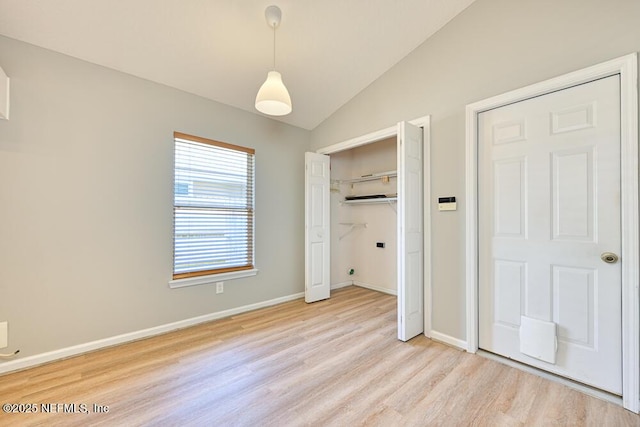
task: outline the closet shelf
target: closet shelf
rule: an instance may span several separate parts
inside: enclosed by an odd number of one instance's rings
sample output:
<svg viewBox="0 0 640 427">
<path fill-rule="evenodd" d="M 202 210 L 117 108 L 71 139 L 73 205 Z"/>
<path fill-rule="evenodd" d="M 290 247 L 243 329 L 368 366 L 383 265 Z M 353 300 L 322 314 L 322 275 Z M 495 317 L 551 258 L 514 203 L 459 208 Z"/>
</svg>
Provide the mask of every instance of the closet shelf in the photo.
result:
<svg viewBox="0 0 640 427">
<path fill-rule="evenodd" d="M 371 174 L 369 175 L 351 179 L 339 180 L 343 183 L 355 183 L 371 181 L 384 179 L 382 178 L 386 176 L 390 178 L 397 177 L 397 171 L 390 171 L 386 172 L 383 172 Z"/>
<path fill-rule="evenodd" d="M 368 224 L 366 223 L 338 223 L 341 225 L 349 226 L 350 228 L 338 238 L 341 240 L 352 232 L 357 228 L 367 228 Z"/>
<path fill-rule="evenodd" d="M 360 199 L 352 200 L 345 200 L 340 203 L 347 204 L 377 204 L 390 203 L 388 204 L 394 203 L 397 201 L 397 197 L 387 197 L 383 198 Z"/>
</svg>

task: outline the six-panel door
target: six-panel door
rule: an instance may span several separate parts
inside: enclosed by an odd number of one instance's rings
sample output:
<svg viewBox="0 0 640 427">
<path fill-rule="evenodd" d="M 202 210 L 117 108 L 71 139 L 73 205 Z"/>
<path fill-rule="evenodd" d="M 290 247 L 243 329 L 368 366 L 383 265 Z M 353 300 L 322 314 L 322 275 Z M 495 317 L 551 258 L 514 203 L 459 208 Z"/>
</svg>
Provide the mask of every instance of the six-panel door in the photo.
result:
<svg viewBox="0 0 640 427">
<path fill-rule="evenodd" d="M 478 117 L 479 170 L 479 343 L 481 348 L 617 394 L 621 394 L 621 263 L 606 263 L 600 257 L 605 252 L 620 253 L 620 107 L 619 76 L 616 75 L 481 113 Z M 542 352 L 555 344 L 553 334 L 558 343 L 554 363 L 537 358 L 536 347 Z M 541 328 L 525 331 L 521 341 L 523 315 L 526 326 L 540 324 Z"/>
</svg>

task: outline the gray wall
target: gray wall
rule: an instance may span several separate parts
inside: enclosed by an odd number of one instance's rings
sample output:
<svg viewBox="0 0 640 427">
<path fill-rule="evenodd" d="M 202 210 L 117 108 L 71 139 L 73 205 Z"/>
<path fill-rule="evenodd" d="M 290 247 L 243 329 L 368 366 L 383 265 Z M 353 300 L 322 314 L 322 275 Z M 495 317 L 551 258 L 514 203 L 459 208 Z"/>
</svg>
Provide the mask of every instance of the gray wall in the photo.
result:
<svg viewBox="0 0 640 427">
<path fill-rule="evenodd" d="M 432 259 L 433 301 L 432 318 L 434 330 L 458 339 L 466 339 L 465 322 L 465 256 L 464 252 L 465 214 L 465 118 L 464 113 L 466 104 L 640 50 L 640 2 L 636 0 L 478 0 L 460 15 L 324 122 L 312 132 L 312 148 L 319 148 L 390 126 L 401 120 L 407 120 L 430 114 L 432 119 L 432 140 L 431 161 L 432 199 L 429 207 L 432 213 Z M 437 196 L 457 196 L 458 208 L 457 212 L 437 212 Z"/>
<path fill-rule="evenodd" d="M 0 36 L 0 65 L 11 78 L 11 121 L 0 121 L 0 321 L 9 321 L 9 350 L 20 349 L 23 357 L 292 294 L 303 292 L 303 153 L 309 145 L 309 132 L 173 89 Z M 168 285 L 172 272 L 172 238 L 173 130 L 256 148 L 256 255 L 258 276 L 225 282 L 225 293 L 217 296 L 213 284 L 170 290 Z"/>
<path fill-rule="evenodd" d="M 9 320 L 11 349 L 20 349 L 23 357 L 292 294 L 303 291 L 303 152 L 310 147 L 315 149 L 393 125 L 398 121 L 432 114 L 432 149 L 431 153 L 433 272 L 433 330 L 465 340 L 464 249 L 464 108 L 466 104 L 635 51 L 640 51 L 640 2 L 633 0 L 479 0 L 311 133 L 185 93 L 9 39 L 0 37 L 0 65 L 12 79 L 11 121 L 0 121 L 0 321 Z M 174 130 L 256 148 L 257 277 L 228 281 L 221 296 L 209 285 L 170 290 L 166 284 L 171 275 L 172 171 L 172 134 Z M 440 214 L 435 207 L 437 196 L 457 195 L 459 211 Z"/>
</svg>

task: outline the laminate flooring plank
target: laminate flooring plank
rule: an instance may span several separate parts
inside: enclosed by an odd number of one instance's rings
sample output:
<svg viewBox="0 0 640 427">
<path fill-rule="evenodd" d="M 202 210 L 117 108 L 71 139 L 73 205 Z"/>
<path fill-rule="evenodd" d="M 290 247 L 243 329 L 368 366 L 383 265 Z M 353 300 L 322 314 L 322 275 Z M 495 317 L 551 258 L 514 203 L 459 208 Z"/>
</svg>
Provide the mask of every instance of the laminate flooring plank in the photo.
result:
<svg viewBox="0 0 640 427">
<path fill-rule="evenodd" d="M 476 355 L 469 354 L 419 336 L 405 343 L 397 340 L 396 309 L 397 299 L 393 296 L 353 286 L 332 291 L 330 299 L 310 304 L 297 300 L 197 325 L 154 337 L 104 349 L 25 370 L 0 376 L 0 403 L 64 403 L 108 406 L 108 412 L 98 413 L 70 413 L 0 414 L 0 426 L 277 426 L 510 426 L 640 426 L 640 418 L 618 406 L 589 396 L 537 376 Z"/>
</svg>

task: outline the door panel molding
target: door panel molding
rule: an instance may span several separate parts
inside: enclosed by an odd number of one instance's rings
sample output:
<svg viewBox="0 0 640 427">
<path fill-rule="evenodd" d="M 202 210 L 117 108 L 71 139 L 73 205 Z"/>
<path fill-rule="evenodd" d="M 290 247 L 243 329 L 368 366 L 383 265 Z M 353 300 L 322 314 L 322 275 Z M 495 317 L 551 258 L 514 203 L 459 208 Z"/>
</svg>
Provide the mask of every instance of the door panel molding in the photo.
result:
<svg viewBox="0 0 640 427">
<path fill-rule="evenodd" d="M 399 122 L 398 127 L 397 142 L 398 150 L 397 157 L 398 189 L 398 213 L 397 217 L 398 245 L 398 339 L 406 341 L 424 332 L 424 269 L 423 265 L 424 253 L 423 213 L 424 209 L 422 177 L 424 168 L 423 151 L 423 129 L 405 122 Z"/>
<path fill-rule="evenodd" d="M 623 374 L 622 397 L 624 407 L 636 413 L 640 412 L 640 297 L 638 291 L 640 279 L 640 259 L 638 181 L 638 109 L 637 54 L 633 53 L 600 64 L 467 105 L 466 110 L 466 293 L 467 332 L 466 351 L 473 353 L 478 351 L 478 180 L 478 114 L 491 109 L 610 76 L 619 74 L 621 85 L 621 154 L 622 274 L 622 367 Z"/>
<path fill-rule="evenodd" d="M 330 249 L 329 198 L 330 170 L 329 157 L 306 151 L 305 156 L 305 302 L 309 303 L 329 298 L 330 294 Z"/>
</svg>

